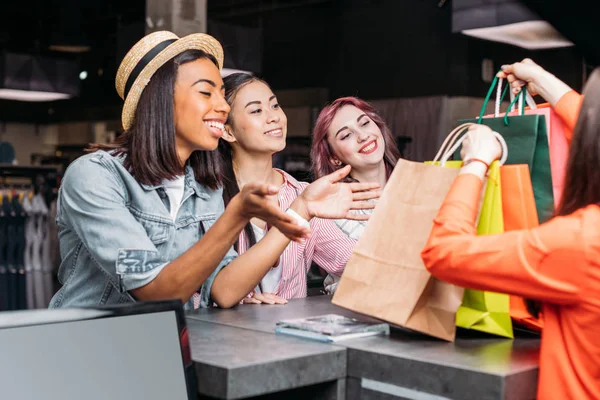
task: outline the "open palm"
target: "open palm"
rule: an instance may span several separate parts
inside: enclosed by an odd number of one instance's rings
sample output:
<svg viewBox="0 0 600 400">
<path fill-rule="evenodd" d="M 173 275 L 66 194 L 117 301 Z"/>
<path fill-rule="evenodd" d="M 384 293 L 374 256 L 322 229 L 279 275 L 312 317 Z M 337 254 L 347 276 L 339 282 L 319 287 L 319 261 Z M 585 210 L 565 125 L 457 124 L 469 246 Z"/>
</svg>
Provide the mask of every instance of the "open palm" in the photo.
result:
<svg viewBox="0 0 600 400">
<path fill-rule="evenodd" d="M 343 218 L 357 220 L 366 220 L 369 216 L 365 214 L 356 214 L 352 210 L 371 209 L 375 207 L 375 203 L 367 201 L 378 198 L 380 194 L 378 183 L 348 183 L 340 182 L 340 180 L 347 176 L 350 171 L 350 165 L 343 168 L 317 180 L 308 186 L 301 195 L 311 216 L 320 218 L 333 219 Z"/>
</svg>

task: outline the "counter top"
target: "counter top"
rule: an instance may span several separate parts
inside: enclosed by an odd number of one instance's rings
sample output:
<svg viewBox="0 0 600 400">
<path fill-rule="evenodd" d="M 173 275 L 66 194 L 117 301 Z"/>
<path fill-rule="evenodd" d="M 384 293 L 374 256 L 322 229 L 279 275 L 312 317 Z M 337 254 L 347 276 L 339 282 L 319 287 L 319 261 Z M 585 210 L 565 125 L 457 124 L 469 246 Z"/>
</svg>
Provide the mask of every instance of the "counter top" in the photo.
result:
<svg viewBox="0 0 600 400">
<path fill-rule="evenodd" d="M 347 352 L 348 399 L 362 390 L 363 394 L 379 392 L 393 394 L 392 398 L 409 398 L 418 394 L 433 395 L 456 399 L 468 398 L 475 399 L 534 399 L 537 383 L 539 348 L 539 338 L 518 338 L 511 340 L 491 336 L 459 333 L 455 342 L 450 343 L 401 329 L 392 329 L 391 336 L 365 338 L 339 342 L 332 348 L 345 348 Z M 274 340 L 293 339 L 316 345 L 320 343 L 274 334 L 276 323 L 280 320 L 322 315 L 333 313 L 351 317 L 360 315 L 332 304 L 330 296 L 316 296 L 303 299 L 290 300 L 287 305 L 241 305 L 229 310 L 211 309 L 200 309 L 187 313 L 188 323 L 202 322 L 209 325 L 226 327 L 244 331 L 249 335 L 271 336 Z M 366 395 L 353 398 L 370 398 Z"/>
</svg>

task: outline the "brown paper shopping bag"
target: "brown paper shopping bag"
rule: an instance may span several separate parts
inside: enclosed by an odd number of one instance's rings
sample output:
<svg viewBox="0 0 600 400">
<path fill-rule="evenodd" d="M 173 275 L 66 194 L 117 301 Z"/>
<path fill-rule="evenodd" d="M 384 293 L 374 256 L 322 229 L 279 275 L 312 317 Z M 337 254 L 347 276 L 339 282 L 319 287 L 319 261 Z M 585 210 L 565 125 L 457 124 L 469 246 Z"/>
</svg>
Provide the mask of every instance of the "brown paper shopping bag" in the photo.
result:
<svg viewBox="0 0 600 400">
<path fill-rule="evenodd" d="M 332 302 L 342 307 L 445 340 L 453 341 L 455 336 L 455 316 L 463 297 L 463 289 L 436 279 L 429 274 L 421 259 L 420 253 L 427 241 L 435 217 L 447 193 L 459 170 L 428 164 L 400 160 L 394 170 L 344 272 Z M 457 128 L 449 135 L 435 161 L 444 151 L 451 148 L 454 140 L 469 124 Z"/>
</svg>

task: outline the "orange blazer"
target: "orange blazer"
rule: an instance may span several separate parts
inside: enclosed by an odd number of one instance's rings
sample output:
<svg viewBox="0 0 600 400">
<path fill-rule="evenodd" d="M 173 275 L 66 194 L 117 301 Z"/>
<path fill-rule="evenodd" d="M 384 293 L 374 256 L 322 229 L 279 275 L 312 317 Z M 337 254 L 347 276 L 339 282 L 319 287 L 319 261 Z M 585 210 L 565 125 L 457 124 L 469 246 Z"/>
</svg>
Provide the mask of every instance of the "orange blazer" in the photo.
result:
<svg viewBox="0 0 600 400">
<path fill-rule="evenodd" d="M 468 288 L 513 294 L 543 302 L 544 328 L 541 341 L 538 399 L 600 399 L 600 205 L 590 205 L 566 217 L 557 217 L 534 229 L 509 232 L 497 235 L 476 236 L 476 221 L 482 182 L 476 175 L 464 174 L 457 177 L 435 220 L 429 240 L 421 255 L 428 270 L 439 279 Z M 566 134 L 570 141 L 581 103 L 581 96 L 574 91 L 562 97 L 555 109 L 570 130 Z"/>
</svg>

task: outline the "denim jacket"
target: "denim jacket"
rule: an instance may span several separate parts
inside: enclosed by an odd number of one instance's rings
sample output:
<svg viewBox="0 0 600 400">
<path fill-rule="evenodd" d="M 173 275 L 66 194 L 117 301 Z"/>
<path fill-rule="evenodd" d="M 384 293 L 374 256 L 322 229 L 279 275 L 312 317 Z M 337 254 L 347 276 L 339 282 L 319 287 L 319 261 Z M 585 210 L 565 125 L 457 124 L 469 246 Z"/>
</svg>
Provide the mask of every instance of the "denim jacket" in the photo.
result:
<svg viewBox="0 0 600 400">
<path fill-rule="evenodd" d="M 58 274 L 62 287 L 52 299 L 50 307 L 77 307 L 124 303 L 136 301 L 127 291 L 141 287 L 151 282 L 170 261 L 178 257 L 200 239 L 224 211 L 221 189 L 211 190 L 196 182 L 191 166 L 186 168 L 184 195 L 175 221 L 170 217 L 168 197 L 162 186 L 141 185 L 123 166 L 123 159 L 101 151 L 80 157 L 69 166 L 62 181 L 57 204 L 57 219 L 61 257 L 61 263 Z M 238 255 L 232 248 L 199 290 L 201 308 L 211 305 L 210 294 L 212 284 L 217 273 Z M 184 307 L 191 308 L 192 302 L 188 301 Z"/>
</svg>

